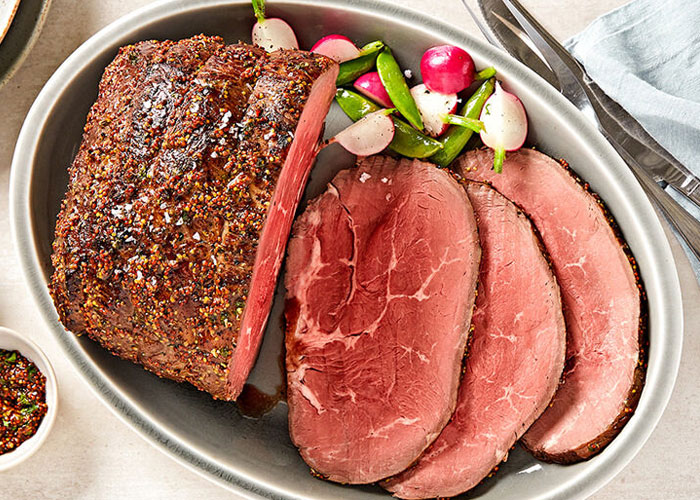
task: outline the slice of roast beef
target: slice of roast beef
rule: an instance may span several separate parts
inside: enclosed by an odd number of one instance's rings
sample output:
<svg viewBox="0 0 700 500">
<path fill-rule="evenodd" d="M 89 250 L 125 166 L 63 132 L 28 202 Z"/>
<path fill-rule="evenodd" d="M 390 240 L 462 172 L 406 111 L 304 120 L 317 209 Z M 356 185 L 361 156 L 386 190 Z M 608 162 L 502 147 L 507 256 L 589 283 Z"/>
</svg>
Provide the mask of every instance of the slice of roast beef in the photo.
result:
<svg viewBox="0 0 700 500">
<path fill-rule="evenodd" d="M 451 420 L 434 443 L 429 447 L 414 466 L 391 479 L 382 485 L 399 498 L 414 499 L 455 496 L 475 486 L 500 462 L 506 457 L 510 448 L 544 410 L 554 395 L 563 369 L 566 345 L 566 331 L 558 285 L 528 218 L 507 199 L 485 184 L 469 182 L 467 186 L 468 195 L 476 213 L 482 252 L 476 308 L 473 317 L 473 333 L 458 396 L 457 407 Z"/>
<path fill-rule="evenodd" d="M 301 51 L 282 51 L 273 52 L 253 90 L 246 115 L 240 126 L 240 143 L 237 159 L 242 168 L 229 182 L 240 189 L 247 189 L 250 199 L 251 215 L 263 218 L 253 222 L 252 228 L 258 231 L 263 220 L 264 224 L 258 240 L 236 232 L 241 226 L 252 225 L 245 221 L 246 214 L 239 212 L 229 233 L 228 245 L 235 241 L 234 250 L 243 250 L 257 243 L 254 266 L 247 293 L 245 310 L 240 324 L 238 342 L 229 363 L 228 392 L 234 400 L 239 394 L 255 362 L 271 307 L 278 275 L 281 267 L 295 214 L 318 150 L 317 146 L 325 119 L 336 90 L 335 83 L 338 72 L 338 65 L 326 57 Z"/>
<path fill-rule="evenodd" d="M 70 184 L 57 224 L 53 258 L 54 270 L 51 287 L 56 306 L 63 323 L 77 334 L 85 333 L 119 356 L 139 363 L 160 376 L 188 382 L 220 399 L 236 399 L 253 364 L 271 304 L 272 294 L 295 210 L 313 160 L 322 124 L 333 96 L 337 65 L 325 57 L 298 51 L 284 51 L 269 55 L 259 48 L 243 44 L 225 47 L 219 38 L 199 37 L 178 42 L 145 42 L 125 48 L 105 72 L 97 101 L 90 112 L 82 145 L 71 168 Z"/>
<path fill-rule="evenodd" d="M 466 178 L 490 182 L 497 190 L 517 204 L 528 214 L 541 234 L 561 289 L 567 329 L 567 360 L 562 382 L 550 406 L 523 437 L 523 443 L 537 458 L 562 463 L 575 462 L 592 456 L 612 440 L 630 417 L 637 404 L 644 378 L 641 350 L 643 331 L 640 311 L 641 293 L 625 247 L 613 229 L 601 204 L 567 169 L 549 157 L 534 150 L 523 149 L 508 155 L 501 175 L 492 172 L 492 154 L 484 150 L 469 152 L 458 161 L 458 169 Z"/>
<path fill-rule="evenodd" d="M 453 413 L 474 301 L 480 253 L 474 213 L 464 190 L 449 174 L 425 163 L 377 156 L 361 160 L 357 168 L 340 172 L 322 195 L 313 201 L 295 224 L 287 261 L 286 353 L 290 434 L 305 461 L 328 480 L 346 483 L 369 483 L 400 472 L 413 463 L 441 431 Z"/>
</svg>

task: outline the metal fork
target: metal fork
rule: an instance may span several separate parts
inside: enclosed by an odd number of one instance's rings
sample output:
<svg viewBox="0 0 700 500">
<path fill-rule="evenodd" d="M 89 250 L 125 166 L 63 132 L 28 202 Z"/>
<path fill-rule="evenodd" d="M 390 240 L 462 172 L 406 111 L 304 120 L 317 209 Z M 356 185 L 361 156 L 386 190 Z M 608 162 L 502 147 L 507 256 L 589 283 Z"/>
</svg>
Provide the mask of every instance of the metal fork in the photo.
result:
<svg viewBox="0 0 700 500">
<path fill-rule="evenodd" d="M 669 186 L 677 193 L 700 209 L 700 179 L 650 136 L 639 122 L 624 109 L 609 97 L 583 71 L 580 76 L 584 85 L 590 92 L 592 102 L 597 105 L 598 111 L 596 126 L 600 125 L 616 141 L 629 152 L 664 190 Z M 510 54 L 531 68 L 564 94 L 571 89 L 561 85 L 556 75 L 545 62 L 545 58 L 530 38 L 519 25 L 518 21 L 502 0 L 478 0 L 481 13 L 494 37 Z M 571 56 L 565 52 L 566 58 Z"/>
<path fill-rule="evenodd" d="M 620 155 L 637 179 L 647 195 L 659 208 L 695 256 L 700 260 L 700 223 L 680 206 L 667 192 L 663 190 L 632 154 L 601 125 L 601 120 L 612 119 L 596 93 L 604 94 L 588 76 L 583 68 L 555 38 L 545 30 L 517 0 L 503 0 L 504 5 L 508 8 L 527 34 L 557 81 L 560 90 L 584 115 L 592 121 Z M 461 0 L 479 28 L 492 44 L 500 46 L 468 5 L 466 0 Z"/>
</svg>

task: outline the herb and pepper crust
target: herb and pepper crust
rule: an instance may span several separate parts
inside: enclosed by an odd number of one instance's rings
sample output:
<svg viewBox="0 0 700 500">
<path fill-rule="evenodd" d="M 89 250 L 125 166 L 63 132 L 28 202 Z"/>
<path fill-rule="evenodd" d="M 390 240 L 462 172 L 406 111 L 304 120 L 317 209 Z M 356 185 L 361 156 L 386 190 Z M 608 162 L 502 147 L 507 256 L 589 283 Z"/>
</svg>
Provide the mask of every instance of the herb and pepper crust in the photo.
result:
<svg viewBox="0 0 700 500">
<path fill-rule="evenodd" d="M 55 270 L 49 286 L 62 323 L 77 335 L 86 334 L 118 356 L 139 363 L 161 377 L 188 382 L 220 399 L 231 399 L 226 387 L 229 358 L 235 349 L 252 274 L 257 246 L 276 184 L 313 82 L 330 65 L 327 58 L 299 51 L 282 51 L 271 54 L 247 44 L 225 46 L 222 39 L 202 35 L 179 41 L 147 41 L 124 47 L 104 72 L 97 99 L 88 116 L 81 146 L 69 171 L 71 180 L 57 221 L 52 261 Z"/>
<path fill-rule="evenodd" d="M 35 435 L 48 410 L 46 399 L 46 378 L 32 361 L 23 356 L 19 351 L 11 351 L 0 349 L 0 455 L 14 451 L 25 441 Z"/>
</svg>

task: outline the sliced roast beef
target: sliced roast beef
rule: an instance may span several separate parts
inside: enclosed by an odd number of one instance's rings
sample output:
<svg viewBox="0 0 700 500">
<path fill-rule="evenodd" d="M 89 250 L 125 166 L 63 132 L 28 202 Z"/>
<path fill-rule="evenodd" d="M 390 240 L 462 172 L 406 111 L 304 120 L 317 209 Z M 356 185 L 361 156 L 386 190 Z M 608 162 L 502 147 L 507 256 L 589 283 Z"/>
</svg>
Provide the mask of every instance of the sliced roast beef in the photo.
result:
<svg viewBox="0 0 700 500">
<path fill-rule="evenodd" d="M 475 486 L 500 462 L 506 457 L 510 448 L 544 410 L 554 395 L 563 369 L 566 344 L 566 331 L 558 286 L 529 220 L 507 199 L 485 184 L 468 182 L 467 192 L 476 213 L 482 252 L 476 308 L 473 317 L 473 331 L 465 370 L 460 386 L 456 410 L 451 420 L 434 443 L 425 452 L 414 466 L 382 485 L 399 498 L 414 499 L 454 496 Z"/>
<path fill-rule="evenodd" d="M 474 213 L 463 188 L 445 172 L 425 163 L 379 156 L 362 159 L 357 168 L 340 172 L 322 195 L 313 201 L 295 224 L 287 261 L 286 353 L 290 434 L 305 461 L 317 472 L 330 480 L 347 483 L 370 483 L 406 469 L 439 434 L 453 413 L 473 305 L 480 254 Z"/>
<path fill-rule="evenodd" d="M 220 399 L 236 399 L 253 364 L 264 329 L 293 216 L 313 160 L 322 124 L 334 93 L 337 64 L 322 56 L 299 51 L 281 51 L 269 55 L 260 48 L 242 44 L 225 47 L 220 38 L 200 36 L 178 42 L 144 42 L 123 48 L 103 76 L 97 101 L 91 109 L 81 147 L 70 169 L 70 183 L 56 227 L 51 290 L 61 321 L 78 335 L 85 333 L 122 358 L 135 361 L 162 377 L 186 381 Z"/>
<path fill-rule="evenodd" d="M 484 150 L 469 152 L 458 161 L 459 172 L 467 178 L 490 182 L 497 190 L 517 204 L 528 214 L 541 234 L 560 285 L 568 334 L 567 341 L 566 366 L 562 382 L 550 406 L 524 436 L 523 443 L 540 459 L 562 463 L 569 463 L 588 458 L 605 446 L 620 430 L 636 407 L 644 377 L 641 348 L 640 290 L 624 245 L 614 231 L 598 200 L 584 188 L 570 172 L 552 159 L 534 150 L 524 149 L 507 155 L 502 174 L 492 172 L 492 154 Z"/>
<path fill-rule="evenodd" d="M 336 90 L 335 83 L 339 66 L 326 57 L 301 51 L 290 50 L 273 52 L 253 90 L 246 114 L 240 125 L 240 144 L 238 150 L 238 162 L 244 167 L 229 181 L 241 190 L 247 189 L 250 196 L 250 206 L 259 219 L 251 225 L 259 231 L 264 222 L 258 241 L 244 233 L 236 235 L 237 226 L 252 226 L 245 220 L 246 214 L 239 211 L 228 238 L 236 242 L 233 250 L 257 246 L 253 269 L 245 299 L 245 309 L 240 324 L 237 344 L 229 363 L 228 393 L 233 400 L 239 395 L 256 359 L 272 303 L 276 284 L 296 211 L 318 150 L 317 146 L 325 119 Z"/>
</svg>

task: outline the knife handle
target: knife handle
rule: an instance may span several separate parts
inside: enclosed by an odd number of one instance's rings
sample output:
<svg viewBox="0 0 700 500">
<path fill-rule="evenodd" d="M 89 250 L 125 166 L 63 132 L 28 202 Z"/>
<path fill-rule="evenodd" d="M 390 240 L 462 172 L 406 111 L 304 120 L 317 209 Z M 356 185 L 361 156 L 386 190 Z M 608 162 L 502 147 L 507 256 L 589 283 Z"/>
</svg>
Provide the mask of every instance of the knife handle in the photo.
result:
<svg viewBox="0 0 700 500">
<path fill-rule="evenodd" d="M 610 141 L 621 156 L 637 179 L 643 189 L 649 197 L 659 208 L 665 216 L 668 221 L 676 230 L 696 258 L 700 260 L 700 222 L 692 216 L 685 210 L 665 191 L 660 187 L 626 150 L 613 141 Z"/>
</svg>

